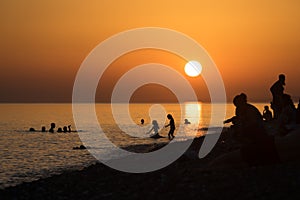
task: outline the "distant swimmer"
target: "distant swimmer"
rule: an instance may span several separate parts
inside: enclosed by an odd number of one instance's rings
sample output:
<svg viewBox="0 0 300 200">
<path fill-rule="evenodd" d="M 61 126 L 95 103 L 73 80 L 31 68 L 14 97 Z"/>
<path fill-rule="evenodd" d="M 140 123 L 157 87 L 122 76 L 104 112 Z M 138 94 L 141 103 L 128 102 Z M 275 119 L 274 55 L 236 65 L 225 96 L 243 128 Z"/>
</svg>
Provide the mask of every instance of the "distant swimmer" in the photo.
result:
<svg viewBox="0 0 300 200">
<path fill-rule="evenodd" d="M 73 147 L 73 150 L 80 150 L 85 149 L 87 148 L 83 145 L 78 146 L 80 147 Z"/>
<path fill-rule="evenodd" d="M 31 127 L 29 130 L 31 132 L 35 132 L 36 130 L 35 129 Z"/>
<path fill-rule="evenodd" d="M 51 125 L 49 126 L 51 126 L 49 130 L 49 132 L 54 133 L 54 129 L 56 125 L 54 124 L 56 123 L 51 123 Z"/>
<path fill-rule="evenodd" d="M 190 124 L 192 123 L 187 120 L 189 119 L 184 119 L 184 124 Z"/>
<path fill-rule="evenodd" d="M 144 119 L 141 119 L 141 125 L 145 124 L 144 123 Z"/>
<path fill-rule="evenodd" d="M 44 126 L 43 125 L 41 131 L 44 132 L 46 132 L 46 127 Z"/>
<path fill-rule="evenodd" d="M 64 126 L 63 128 L 63 132 L 66 133 L 68 132 L 68 130 L 67 126 Z"/>
<path fill-rule="evenodd" d="M 59 127 L 57 131 L 58 133 L 62 133 L 63 131 L 61 127 Z"/>
</svg>

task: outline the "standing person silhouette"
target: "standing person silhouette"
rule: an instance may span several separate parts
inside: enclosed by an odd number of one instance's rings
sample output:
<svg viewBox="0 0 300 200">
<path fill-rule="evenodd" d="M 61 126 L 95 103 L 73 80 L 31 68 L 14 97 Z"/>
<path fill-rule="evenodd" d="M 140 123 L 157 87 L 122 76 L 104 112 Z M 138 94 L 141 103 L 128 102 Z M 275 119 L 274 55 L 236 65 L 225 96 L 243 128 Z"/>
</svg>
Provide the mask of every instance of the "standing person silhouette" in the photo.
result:
<svg viewBox="0 0 300 200">
<path fill-rule="evenodd" d="M 284 92 L 285 79 L 285 75 L 284 74 L 280 74 L 279 76 L 279 80 L 278 80 L 271 86 L 270 90 L 272 94 L 273 98 L 272 102 L 271 103 L 271 108 L 273 109 L 274 113 L 274 119 L 278 119 L 279 116 L 282 110 L 282 99 Z"/>
<path fill-rule="evenodd" d="M 170 130 L 169 131 L 168 136 L 170 140 L 174 138 L 175 136 L 174 135 L 175 127 L 175 123 L 172 115 L 170 114 L 168 114 L 167 117 L 170 121 L 168 125 L 164 126 L 166 127 L 170 126 Z"/>
</svg>

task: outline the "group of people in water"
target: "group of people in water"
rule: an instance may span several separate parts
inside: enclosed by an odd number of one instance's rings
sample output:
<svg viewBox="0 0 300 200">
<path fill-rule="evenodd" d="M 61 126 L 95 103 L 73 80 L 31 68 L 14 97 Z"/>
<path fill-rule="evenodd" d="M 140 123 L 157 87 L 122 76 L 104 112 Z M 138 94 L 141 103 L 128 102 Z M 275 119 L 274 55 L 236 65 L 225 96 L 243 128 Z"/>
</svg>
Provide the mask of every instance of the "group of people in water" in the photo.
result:
<svg viewBox="0 0 300 200">
<path fill-rule="evenodd" d="M 275 145 L 274 140 L 274 135 L 287 135 L 291 128 L 296 126 L 299 121 L 300 112 L 299 103 L 297 110 L 292 100 L 290 95 L 284 93 L 285 75 L 279 75 L 279 80 L 274 83 L 270 89 L 273 97 L 271 104 L 274 114 L 274 116 L 270 110 L 266 105 L 262 115 L 256 107 L 248 103 L 246 94 L 242 93 L 234 97 L 233 102 L 236 108 L 235 116 L 224 121 L 224 123 L 232 123 L 231 131 L 233 138 L 240 142 L 241 146 L 241 157 L 250 165 L 277 163 L 280 161 Z M 265 126 L 270 124 L 278 128 L 275 134 L 269 134 Z"/>
<path fill-rule="evenodd" d="M 71 127 L 71 125 L 67 125 L 69 126 L 64 126 L 63 128 L 59 127 L 57 130 L 57 133 L 68 133 L 72 132 Z M 48 132 L 52 133 L 56 132 L 55 131 L 56 124 L 55 123 L 51 123 L 50 126 L 50 130 L 49 128 Z M 41 132 L 47 132 L 46 129 L 46 128 L 47 127 L 43 126 L 42 125 Z M 33 128 L 30 128 L 29 130 L 30 132 L 34 132 L 37 131 Z"/>
</svg>

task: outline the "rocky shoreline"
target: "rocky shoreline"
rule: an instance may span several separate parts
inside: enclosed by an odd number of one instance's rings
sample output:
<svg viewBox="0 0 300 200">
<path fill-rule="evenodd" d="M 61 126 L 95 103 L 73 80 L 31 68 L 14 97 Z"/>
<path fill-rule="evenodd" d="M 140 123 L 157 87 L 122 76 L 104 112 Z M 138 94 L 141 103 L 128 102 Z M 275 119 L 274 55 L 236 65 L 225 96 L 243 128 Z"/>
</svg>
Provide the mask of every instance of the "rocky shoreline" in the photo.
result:
<svg viewBox="0 0 300 200">
<path fill-rule="evenodd" d="M 274 165 L 251 167 L 244 165 L 223 166 L 209 165 L 215 158 L 229 152 L 233 152 L 239 148 L 237 144 L 230 140 L 226 134 L 222 134 L 217 144 L 211 153 L 206 157 L 202 159 L 197 158 L 197 153 L 203 141 L 203 137 L 194 139 L 190 148 L 176 161 L 170 165 L 164 168 L 154 172 L 138 174 L 125 173 L 110 168 L 100 163 L 91 166 L 78 171 L 68 171 L 62 174 L 29 183 L 24 183 L 14 187 L 10 187 L 0 191 L 1 199 L 154 199 L 189 199 L 193 198 L 200 199 L 300 199 L 300 162 L 295 160 Z M 161 148 L 163 144 L 156 145 L 129 147 L 127 148 L 137 148 L 133 151 L 140 151 L 144 150 L 151 151 Z"/>
</svg>

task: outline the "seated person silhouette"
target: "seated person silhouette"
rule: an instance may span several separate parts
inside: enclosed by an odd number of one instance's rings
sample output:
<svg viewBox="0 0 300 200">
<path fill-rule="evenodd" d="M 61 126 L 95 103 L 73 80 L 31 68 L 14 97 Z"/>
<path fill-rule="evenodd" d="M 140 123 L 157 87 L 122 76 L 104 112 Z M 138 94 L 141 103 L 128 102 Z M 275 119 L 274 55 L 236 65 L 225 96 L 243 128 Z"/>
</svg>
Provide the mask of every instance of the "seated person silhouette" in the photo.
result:
<svg viewBox="0 0 300 200">
<path fill-rule="evenodd" d="M 158 124 L 156 120 L 153 120 L 152 123 L 153 126 L 152 127 L 148 132 L 147 134 L 150 134 L 152 130 L 154 133 L 154 134 L 149 137 L 152 138 L 156 139 L 160 138 L 163 138 L 163 136 L 159 135 L 159 128 Z"/>
<path fill-rule="evenodd" d="M 274 139 L 272 136 L 267 135 L 263 125 L 263 119 L 258 109 L 252 105 L 247 103 L 247 96 L 243 93 L 234 98 L 233 102 L 236 107 L 236 116 L 235 116 L 223 122 L 226 123 L 233 122 L 234 134 L 235 138 L 240 142 L 241 146 L 240 152 L 243 159 L 245 161 L 251 166 L 266 164 L 273 164 L 279 162 L 279 157 L 275 146 Z"/>
<path fill-rule="evenodd" d="M 272 112 L 270 111 L 268 106 L 264 106 L 263 117 L 264 120 L 267 121 L 267 122 L 272 120 Z"/>
</svg>

